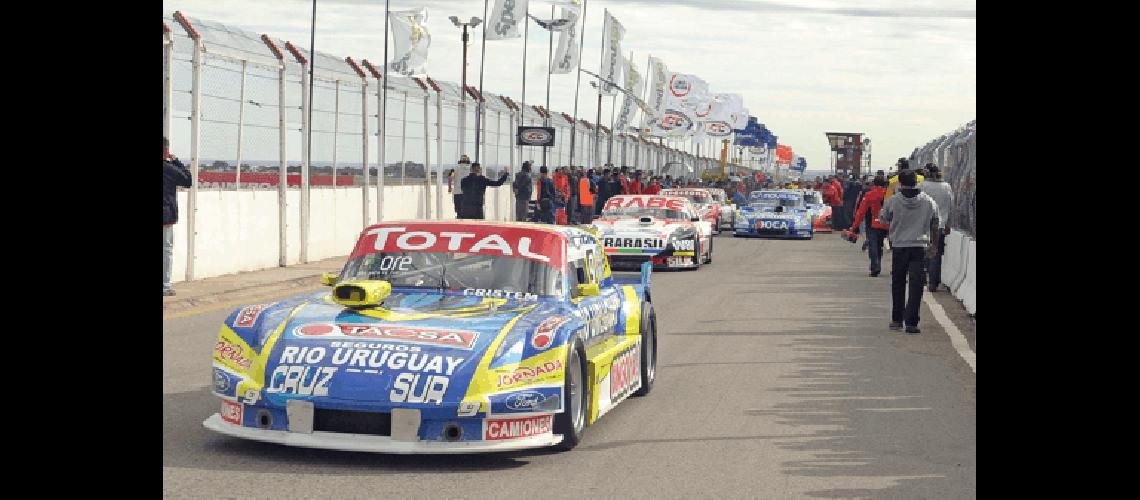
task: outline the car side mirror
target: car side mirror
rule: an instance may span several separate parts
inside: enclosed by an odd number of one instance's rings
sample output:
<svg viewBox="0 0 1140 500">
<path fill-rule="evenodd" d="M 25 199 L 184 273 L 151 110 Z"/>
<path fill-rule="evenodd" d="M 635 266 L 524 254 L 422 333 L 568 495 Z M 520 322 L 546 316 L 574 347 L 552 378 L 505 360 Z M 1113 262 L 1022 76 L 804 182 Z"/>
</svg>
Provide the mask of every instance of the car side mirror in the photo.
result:
<svg viewBox="0 0 1140 500">
<path fill-rule="evenodd" d="M 585 297 L 598 296 L 600 293 L 600 289 L 599 284 L 595 283 L 584 283 L 577 285 L 577 289 L 579 297 Z"/>
<path fill-rule="evenodd" d="M 321 276 L 321 284 L 325 286 L 334 286 L 336 283 L 339 276 L 335 273 L 323 273 Z"/>
<path fill-rule="evenodd" d="M 693 217 L 689 220 L 691 220 L 691 222 L 699 222 L 701 219 L 698 217 Z"/>
</svg>

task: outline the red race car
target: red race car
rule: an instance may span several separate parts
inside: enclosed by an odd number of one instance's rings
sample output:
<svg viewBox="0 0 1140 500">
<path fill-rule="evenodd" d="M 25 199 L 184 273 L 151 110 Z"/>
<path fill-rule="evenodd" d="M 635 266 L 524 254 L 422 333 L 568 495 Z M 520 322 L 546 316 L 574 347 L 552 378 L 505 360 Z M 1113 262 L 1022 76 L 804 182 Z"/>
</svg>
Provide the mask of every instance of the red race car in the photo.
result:
<svg viewBox="0 0 1140 500">
<path fill-rule="evenodd" d="M 710 222 L 713 229 L 713 234 L 718 235 L 721 233 L 720 225 L 721 209 L 721 204 L 715 200 L 710 192 L 704 188 L 672 188 L 662 190 L 658 195 L 665 196 L 680 196 L 689 199 L 697 210 L 701 220 Z"/>
</svg>

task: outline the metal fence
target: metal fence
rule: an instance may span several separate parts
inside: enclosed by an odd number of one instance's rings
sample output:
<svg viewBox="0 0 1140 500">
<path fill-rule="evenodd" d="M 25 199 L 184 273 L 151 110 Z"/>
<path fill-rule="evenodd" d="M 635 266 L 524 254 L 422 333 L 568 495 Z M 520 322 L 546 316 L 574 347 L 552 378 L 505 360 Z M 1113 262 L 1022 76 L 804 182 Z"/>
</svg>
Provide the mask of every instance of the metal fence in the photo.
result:
<svg viewBox="0 0 1140 500">
<path fill-rule="evenodd" d="M 942 170 L 944 178 L 951 186 L 954 192 L 955 207 L 951 210 L 950 219 L 951 227 L 962 230 L 976 240 L 976 119 L 957 130 L 933 140 L 925 145 L 915 149 L 909 159 L 912 166 L 920 166 L 932 162 Z"/>
<path fill-rule="evenodd" d="M 548 149 L 546 164 L 552 167 L 570 164 L 572 141 L 574 164 L 600 168 L 606 161 L 611 139 L 607 127 L 595 136 L 594 124 L 582 119 L 572 128 L 570 115 L 527 104 L 524 111 L 514 99 L 487 92 L 480 107 L 473 86 L 465 93 L 458 84 L 427 78 L 382 77 L 375 69 L 383 64 L 323 53 L 310 54 L 302 45 L 177 13 L 163 18 L 164 134 L 175 154 L 190 158 L 188 165 L 196 181 L 189 190 L 186 212 L 188 248 L 193 252 L 197 190 L 277 189 L 280 208 L 280 265 L 286 265 L 286 206 L 289 191 L 300 190 L 301 262 L 306 262 L 309 189 L 362 189 L 364 224 L 383 219 L 383 203 L 376 203 L 376 214 L 369 214 L 370 196 L 379 201 L 386 184 L 427 188 L 447 182 L 440 174 L 453 167 L 462 153 L 475 158 L 476 123 L 480 123 L 480 160 L 488 177 L 512 170 L 526 160 L 543 165 L 543 148 L 514 146 L 515 127 L 522 123 L 556 127 L 556 145 Z M 710 147 L 701 151 L 703 157 L 662 144 L 650 143 L 634 135 L 615 134 L 611 152 L 612 163 L 657 172 L 669 161 L 681 161 L 693 166 L 698 174 L 716 165 Z M 429 218 L 448 217 L 439 188 L 433 201 L 423 196 Z M 385 117 L 381 125 L 381 81 L 387 85 Z M 188 258 L 187 279 L 193 279 L 193 255 Z M 309 65 L 314 67 L 310 102 Z M 311 131 L 311 147 L 305 140 Z"/>
</svg>

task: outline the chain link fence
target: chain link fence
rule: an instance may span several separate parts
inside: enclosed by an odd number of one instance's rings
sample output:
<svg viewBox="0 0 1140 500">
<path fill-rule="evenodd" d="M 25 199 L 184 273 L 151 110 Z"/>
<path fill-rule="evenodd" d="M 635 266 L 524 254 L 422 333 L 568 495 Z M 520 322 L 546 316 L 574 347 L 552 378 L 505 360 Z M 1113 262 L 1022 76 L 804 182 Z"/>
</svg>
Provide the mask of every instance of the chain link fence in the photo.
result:
<svg viewBox="0 0 1140 500">
<path fill-rule="evenodd" d="M 976 119 L 957 130 L 933 140 L 925 145 L 915 149 L 909 159 L 911 165 L 917 167 L 932 162 L 942 170 L 944 179 L 950 184 L 954 192 L 955 207 L 950 211 L 950 227 L 963 231 L 976 240 Z"/>
</svg>

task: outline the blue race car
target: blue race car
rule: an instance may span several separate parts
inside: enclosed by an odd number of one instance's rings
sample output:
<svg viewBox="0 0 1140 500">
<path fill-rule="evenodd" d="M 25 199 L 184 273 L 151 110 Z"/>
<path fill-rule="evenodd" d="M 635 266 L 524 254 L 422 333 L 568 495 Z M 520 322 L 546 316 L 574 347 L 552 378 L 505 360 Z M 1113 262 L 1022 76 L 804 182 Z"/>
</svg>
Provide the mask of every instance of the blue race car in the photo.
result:
<svg viewBox="0 0 1140 500">
<path fill-rule="evenodd" d="M 794 239 L 810 239 L 814 236 L 813 216 L 805 206 L 803 196 L 800 192 L 792 190 L 764 190 L 751 192 L 748 206 L 741 207 L 737 215 L 734 236 L 752 236 Z"/>
<path fill-rule="evenodd" d="M 221 399 L 221 410 L 202 423 L 211 430 L 234 437 L 302 447 L 393 453 L 470 453 L 553 446 L 565 450 L 575 447 L 586 428 L 629 397 L 650 393 L 656 369 L 656 317 L 650 301 L 651 265 L 644 265 L 640 276 L 613 277 L 601 242 L 594 232 L 575 227 L 475 221 L 384 222 L 365 229 L 339 276 L 329 273 L 321 280 L 333 288 L 272 303 L 244 307 L 232 313 L 221 327 L 213 352 L 213 393 Z"/>
</svg>

